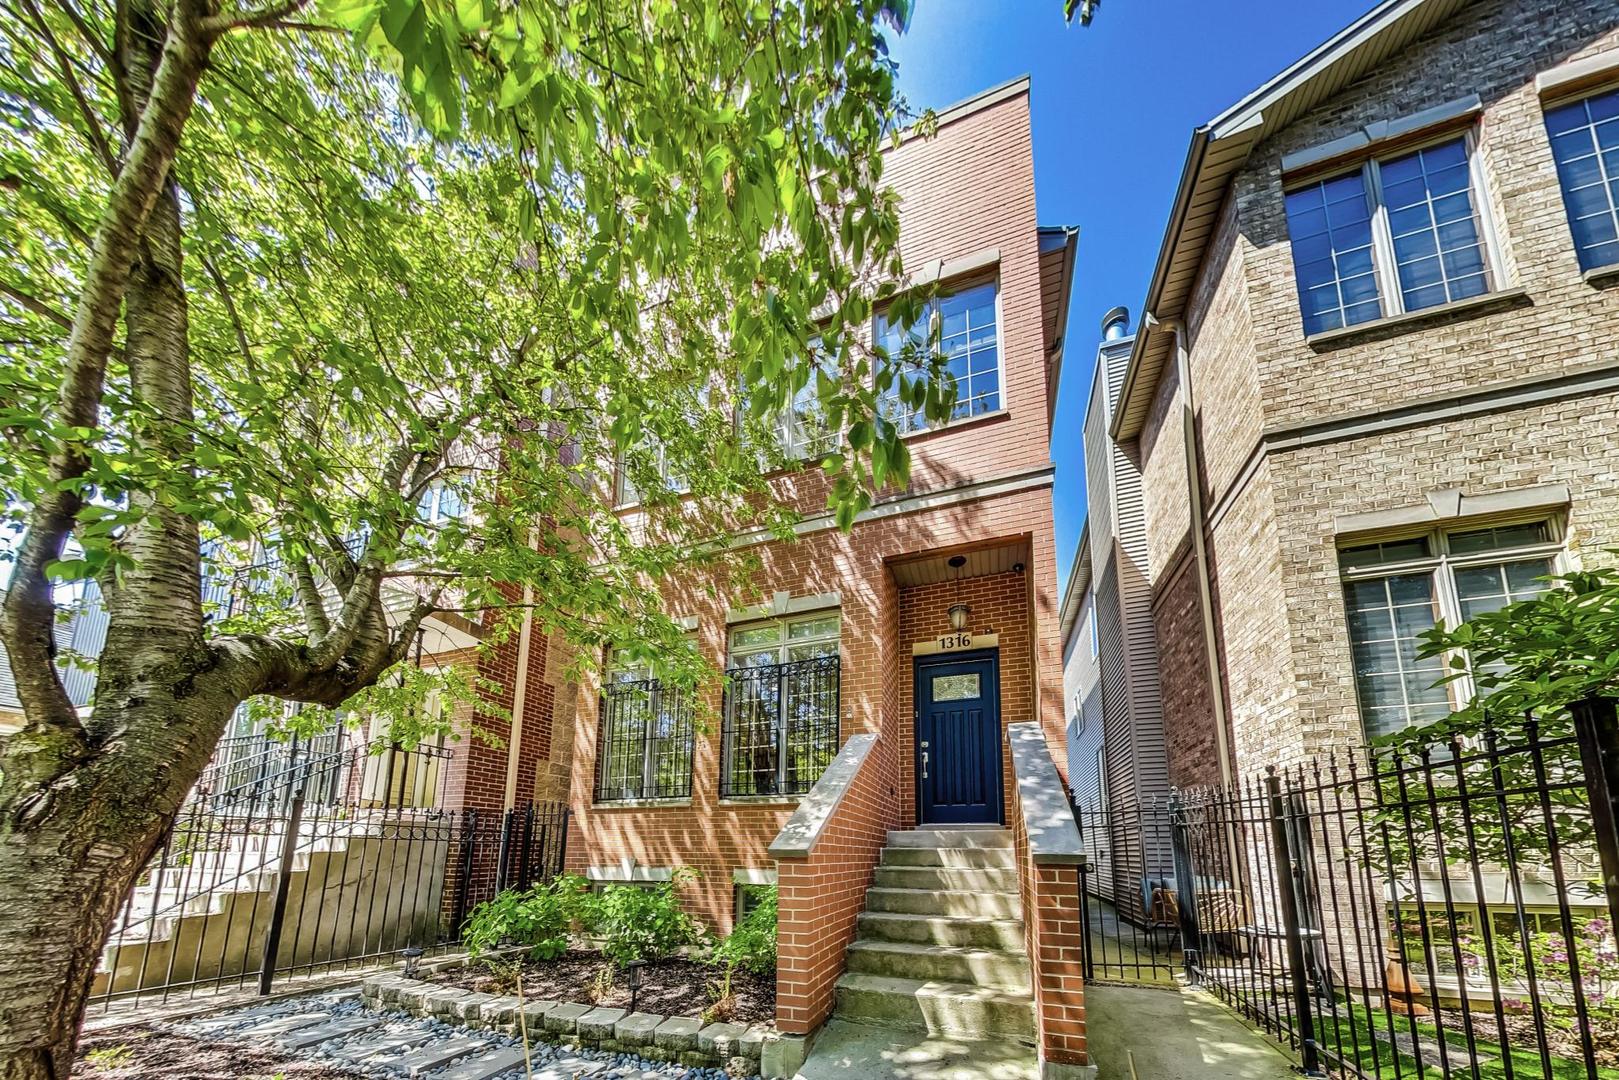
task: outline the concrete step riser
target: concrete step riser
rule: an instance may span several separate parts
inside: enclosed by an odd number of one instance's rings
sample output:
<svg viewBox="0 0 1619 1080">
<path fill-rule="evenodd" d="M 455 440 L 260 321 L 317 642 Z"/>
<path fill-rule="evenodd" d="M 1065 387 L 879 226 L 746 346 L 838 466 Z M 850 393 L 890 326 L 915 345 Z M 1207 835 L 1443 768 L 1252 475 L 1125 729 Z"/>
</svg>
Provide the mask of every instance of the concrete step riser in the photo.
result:
<svg viewBox="0 0 1619 1080">
<path fill-rule="evenodd" d="M 982 869 L 939 867 L 887 867 L 879 866 L 875 873 L 874 885 L 881 888 L 913 889 L 1015 894 L 1018 889 L 1018 878 L 1014 871 L 1006 869 Z"/>
<path fill-rule="evenodd" d="M 857 937 L 872 940 L 924 945 L 928 944 L 1018 951 L 1024 948 L 1023 927 L 1017 922 L 971 922 L 942 917 L 908 919 L 888 913 L 868 912 L 859 917 Z"/>
<path fill-rule="evenodd" d="M 922 1030 L 931 1034 L 985 1037 L 997 1035 L 1030 1038 L 1034 1033 L 1032 1003 L 1023 1001 L 981 1000 L 959 997 L 933 997 L 848 986 L 846 980 L 838 985 L 836 993 L 836 1013 L 842 1020 Z"/>
<path fill-rule="evenodd" d="M 849 950 L 847 970 L 858 973 L 927 981 L 941 981 L 1027 992 L 1031 984 L 1029 964 L 1024 957 L 1007 953 L 983 950 L 966 953 L 895 949 L 863 948 L 858 942 Z"/>
<path fill-rule="evenodd" d="M 1021 918 L 1020 903 L 1015 895 L 994 893 L 949 892 L 925 890 L 871 888 L 867 894 L 867 911 L 944 916 L 981 916 L 1003 919 Z"/>
<path fill-rule="evenodd" d="M 934 848 L 1011 849 L 1013 836 L 1009 830 L 994 828 L 980 829 L 927 829 L 890 831 L 887 840 L 887 847 Z"/>
<path fill-rule="evenodd" d="M 880 865 L 887 867 L 948 867 L 1015 870 L 1015 857 L 1011 849 L 933 848 L 890 847 L 883 851 Z"/>
</svg>

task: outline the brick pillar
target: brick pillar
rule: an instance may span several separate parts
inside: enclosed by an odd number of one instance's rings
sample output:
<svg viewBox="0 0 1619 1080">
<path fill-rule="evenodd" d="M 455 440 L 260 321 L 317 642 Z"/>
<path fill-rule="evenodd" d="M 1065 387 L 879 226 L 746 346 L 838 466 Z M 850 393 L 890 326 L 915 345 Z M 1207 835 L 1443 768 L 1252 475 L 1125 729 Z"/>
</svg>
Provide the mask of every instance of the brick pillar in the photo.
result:
<svg viewBox="0 0 1619 1080">
<path fill-rule="evenodd" d="M 876 739 L 848 782 L 848 788 L 805 852 L 788 856 L 777 851 L 778 891 L 777 1029 L 788 1035 L 809 1035 L 828 1018 L 834 1003 L 834 985 L 844 970 L 845 957 L 890 828 L 898 828 L 899 806 L 894 787 L 893 740 L 862 734 L 849 742 L 822 780 L 834 779 L 856 739 Z M 788 836 L 799 819 L 797 814 L 781 835 Z"/>
<path fill-rule="evenodd" d="M 1077 866 L 1036 863 L 1031 849 L 1021 801 L 1014 798 L 1012 824 L 1025 928 L 1025 944 L 1032 971 L 1038 1049 L 1043 1075 L 1063 1076 L 1062 1066 L 1086 1066 L 1089 1062 L 1086 1040 L 1082 948 Z"/>
</svg>

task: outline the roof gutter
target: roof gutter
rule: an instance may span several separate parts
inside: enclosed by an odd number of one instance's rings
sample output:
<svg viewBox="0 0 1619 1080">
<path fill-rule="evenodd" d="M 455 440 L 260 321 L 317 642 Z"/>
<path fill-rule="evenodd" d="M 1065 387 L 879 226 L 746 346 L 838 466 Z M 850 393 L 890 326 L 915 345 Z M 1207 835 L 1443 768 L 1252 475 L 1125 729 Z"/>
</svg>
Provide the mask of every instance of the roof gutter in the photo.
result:
<svg viewBox="0 0 1619 1080">
<path fill-rule="evenodd" d="M 1077 259 L 1077 240 L 1080 229 L 1076 226 L 1067 226 L 1062 228 L 1065 246 L 1063 266 L 1063 287 L 1055 325 L 1057 332 L 1051 350 L 1048 396 L 1050 419 L 1048 427 L 1054 424 L 1057 395 L 1060 389 L 1061 372 L 1065 353 L 1066 337 L 1070 309 L 1074 267 Z"/>
<path fill-rule="evenodd" d="M 1155 314 L 1163 291 L 1175 250 L 1178 246 L 1210 139 L 1210 127 L 1203 126 L 1196 129 L 1193 133 L 1157 261 L 1150 284 L 1144 312 Z M 1151 335 L 1152 321 L 1145 320 L 1133 346 L 1120 392 L 1117 399 L 1121 403 L 1130 400 L 1134 393 L 1142 364 L 1147 342 Z M 1109 436 L 1116 441 L 1121 438 L 1123 409 L 1115 412 L 1109 427 Z"/>
</svg>

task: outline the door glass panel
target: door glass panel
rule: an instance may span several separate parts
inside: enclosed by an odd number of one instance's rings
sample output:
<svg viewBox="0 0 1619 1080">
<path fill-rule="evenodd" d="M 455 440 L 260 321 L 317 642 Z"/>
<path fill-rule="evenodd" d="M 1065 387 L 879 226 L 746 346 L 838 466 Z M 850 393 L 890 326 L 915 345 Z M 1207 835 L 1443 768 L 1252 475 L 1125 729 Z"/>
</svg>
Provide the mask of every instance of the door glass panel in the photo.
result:
<svg viewBox="0 0 1619 1080">
<path fill-rule="evenodd" d="M 980 684 L 980 675 L 976 673 L 938 676 L 932 677 L 932 700 L 936 702 L 945 701 L 975 699 L 981 697 Z"/>
</svg>

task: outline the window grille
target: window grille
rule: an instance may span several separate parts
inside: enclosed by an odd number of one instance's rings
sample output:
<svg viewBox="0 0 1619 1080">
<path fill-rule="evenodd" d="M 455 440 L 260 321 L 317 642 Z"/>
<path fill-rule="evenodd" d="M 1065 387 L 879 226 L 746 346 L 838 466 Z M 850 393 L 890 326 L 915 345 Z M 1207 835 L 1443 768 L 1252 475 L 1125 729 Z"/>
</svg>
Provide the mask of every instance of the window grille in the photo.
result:
<svg viewBox="0 0 1619 1080">
<path fill-rule="evenodd" d="M 602 695 L 595 796 L 598 802 L 646 799 L 687 798 L 691 793 L 694 728 L 689 692 L 653 679 L 619 678 L 609 683 Z"/>
<path fill-rule="evenodd" d="M 801 795 L 808 792 L 837 754 L 839 741 L 841 659 L 835 654 L 781 663 L 759 663 L 730 669 L 723 719 L 721 793 L 722 797 L 785 795 Z"/>
</svg>

